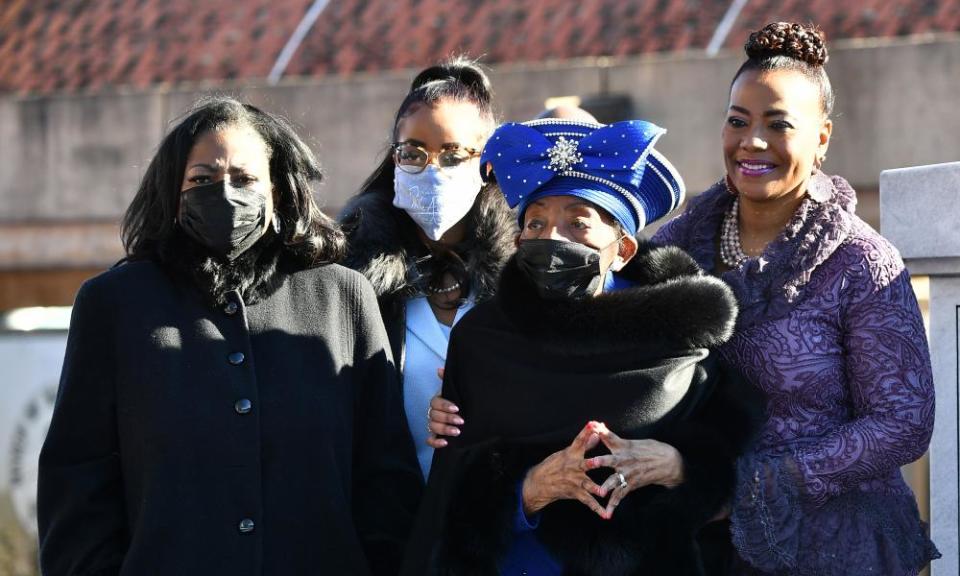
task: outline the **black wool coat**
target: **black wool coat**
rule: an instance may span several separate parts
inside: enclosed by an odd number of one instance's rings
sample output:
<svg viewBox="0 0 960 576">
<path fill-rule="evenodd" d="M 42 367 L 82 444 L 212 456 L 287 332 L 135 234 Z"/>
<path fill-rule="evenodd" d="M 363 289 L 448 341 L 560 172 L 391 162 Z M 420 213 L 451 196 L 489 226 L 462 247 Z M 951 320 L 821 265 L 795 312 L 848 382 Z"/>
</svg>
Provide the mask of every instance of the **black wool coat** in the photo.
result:
<svg viewBox="0 0 960 576">
<path fill-rule="evenodd" d="M 207 304 L 195 286 L 148 261 L 121 265 L 87 282 L 77 295 L 53 420 L 40 457 L 38 506 L 42 570 L 46 576 L 230 575 L 235 576 L 395 573 L 420 488 L 420 472 L 411 465 L 408 436 L 395 383 L 395 371 L 373 292 L 361 275 L 335 264 L 277 276 L 275 289 L 254 304 L 246 304 L 237 292 L 227 293 L 227 303 L 218 309 Z"/>
<path fill-rule="evenodd" d="M 518 488 L 527 470 L 551 454 L 566 447 L 589 420 L 602 421 L 620 436 L 632 439 L 653 438 L 675 446 L 683 457 L 686 481 L 672 489 L 652 485 L 632 491 L 607 522 L 576 500 L 557 501 L 542 510 L 537 537 L 562 564 L 567 575 L 703 575 L 705 571 L 695 535 L 724 505 L 734 486 L 734 460 L 754 431 L 761 414 L 758 400 L 735 374 L 723 369 L 708 350 L 730 338 L 736 315 L 734 296 L 722 282 L 703 274 L 690 257 L 678 249 L 644 246 L 621 274 L 636 286 L 578 301 L 546 301 L 513 261 L 507 264 L 495 299 L 473 309 L 453 328 L 442 395 L 458 404 L 467 423 L 446 449 L 437 452 L 402 575 L 497 575 L 497 562 L 510 543 L 513 518 L 518 508 Z M 608 469 L 591 473 L 599 484 L 614 472 Z"/>
</svg>

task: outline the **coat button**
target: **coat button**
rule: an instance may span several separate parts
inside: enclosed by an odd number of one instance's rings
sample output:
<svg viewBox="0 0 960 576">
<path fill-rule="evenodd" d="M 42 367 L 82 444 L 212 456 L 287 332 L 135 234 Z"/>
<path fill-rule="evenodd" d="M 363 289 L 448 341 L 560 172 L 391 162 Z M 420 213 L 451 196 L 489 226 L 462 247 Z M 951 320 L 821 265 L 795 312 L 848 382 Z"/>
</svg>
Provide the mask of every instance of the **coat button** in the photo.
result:
<svg viewBox="0 0 960 576">
<path fill-rule="evenodd" d="M 238 526 L 239 532 L 244 534 L 253 532 L 255 528 L 254 520 L 247 518 L 241 520 Z"/>
<path fill-rule="evenodd" d="M 241 415 L 246 414 L 250 412 L 252 408 L 252 402 L 248 399 L 244 398 L 236 401 L 234 407 L 236 412 Z"/>
<path fill-rule="evenodd" d="M 231 301 L 224 307 L 224 312 L 228 315 L 234 315 L 238 311 L 239 307 L 236 303 Z"/>
<path fill-rule="evenodd" d="M 245 359 L 245 355 L 241 352 L 234 352 L 228 355 L 228 361 L 230 364 L 235 366 L 243 363 Z"/>
</svg>

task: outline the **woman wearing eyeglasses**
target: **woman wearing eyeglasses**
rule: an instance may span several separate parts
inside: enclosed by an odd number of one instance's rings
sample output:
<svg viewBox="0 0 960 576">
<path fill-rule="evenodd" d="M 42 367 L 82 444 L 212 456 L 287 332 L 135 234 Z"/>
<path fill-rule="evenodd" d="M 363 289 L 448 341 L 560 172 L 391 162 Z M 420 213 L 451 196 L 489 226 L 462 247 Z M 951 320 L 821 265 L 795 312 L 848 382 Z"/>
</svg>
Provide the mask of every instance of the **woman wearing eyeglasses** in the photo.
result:
<svg viewBox="0 0 960 576">
<path fill-rule="evenodd" d="M 391 133 L 392 148 L 345 209 L 340 219 L 348 235 L 349 253 L 346 264 L 364 274 L 374 284 L 402 385 L 405 411 L 411 433 L 410 458 L 415 450 L 424 479 L 428 476 L 433 450 L 427 443 L 429 402 L 442 386 L 437 370 L 444 365 L 450 329 L 474 304 L 492 296 L 501 267 L 512 252 L 516 225 L 502 196 L 494 187 L 485 186 L 480 178 L 479 153 L 495 126 L 489 79 L 475 63 L 462 59 L 455 59 L 423 70 L 417 75 L 396 114 Z"/>
</svg>

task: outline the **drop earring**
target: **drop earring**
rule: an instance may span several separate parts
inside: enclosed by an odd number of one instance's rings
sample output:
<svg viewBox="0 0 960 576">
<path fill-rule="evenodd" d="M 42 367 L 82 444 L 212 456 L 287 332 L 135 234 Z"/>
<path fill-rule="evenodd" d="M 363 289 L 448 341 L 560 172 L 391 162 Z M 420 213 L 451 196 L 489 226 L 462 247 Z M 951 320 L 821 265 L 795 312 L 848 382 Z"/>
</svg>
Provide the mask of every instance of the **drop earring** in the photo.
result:
<svg viewBox="0 0 960 576">
<path fill-rule="evenodd" d="M 724 182 L 726 190 L 731 196 L 739 196 L 739 190 L 737 190 L 730 177 L 728 175 L 724 177 Z"/>
</svg>

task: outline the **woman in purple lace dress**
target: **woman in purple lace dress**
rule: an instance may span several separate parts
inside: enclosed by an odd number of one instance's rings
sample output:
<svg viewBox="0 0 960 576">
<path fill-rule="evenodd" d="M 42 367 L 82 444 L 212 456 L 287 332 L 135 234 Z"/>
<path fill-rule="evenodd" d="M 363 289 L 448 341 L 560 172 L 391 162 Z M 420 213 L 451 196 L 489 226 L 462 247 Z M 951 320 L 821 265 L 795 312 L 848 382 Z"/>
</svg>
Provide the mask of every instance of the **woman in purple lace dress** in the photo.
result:
<svg viewBox="0 0 960 576">
<path fill-rule="evenodd" d="M 752 451 L 738 463 L 738 487 L 729 507 L 737 574 L 913 575 L 939 555 L 920 519 L 912 492 L 902 478 L 900 467 L 920 457 L 928 447 L 934 420 L 934 395 L 928 349 L 921 316 L 907 273 L 895 248 L 854 214 L 856 194 L 845 180 L 819 171 L 831 137 L 832 90 L 823 66 L 828 56 L 819 30 L 788 23 L 774 23 L 751 35 L 746 45 L 747 59 L 734 78 L 722 138 L 727 177 L 692 201 L 686 211 L 659 231 L 653 240 L 683 247 L 704 267 L 731 285 L 741 306 L 735 337 L 722 347 L 721 355 L 768 395 L 768 418 Z"/>
</svg>

